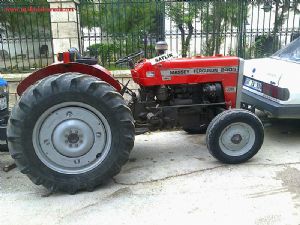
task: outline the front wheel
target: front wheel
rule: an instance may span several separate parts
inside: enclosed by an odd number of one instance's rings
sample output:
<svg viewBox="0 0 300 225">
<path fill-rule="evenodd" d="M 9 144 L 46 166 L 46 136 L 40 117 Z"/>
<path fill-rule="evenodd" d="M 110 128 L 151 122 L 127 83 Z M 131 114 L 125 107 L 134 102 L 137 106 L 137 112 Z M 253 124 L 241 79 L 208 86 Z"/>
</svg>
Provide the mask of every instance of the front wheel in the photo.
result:
<svg viewBox="0 0 300 225">
<path fill-rule="evenodd" d="M 259 150 L 263 144 L 264 136 L 264 131 L 263 126 L 259 118 L 254 114 L 248 111 L 239 109 L 235 109 L 233 110 L 229 110 L 222 113 L 215 117 L 210 124 L 207 130 L 206 140 L 208 149 L 213 156 L 217 159 L 225 163 L 234 164 L 241 163 L 246 161 L 253 157 Z"/>
<path fill-rule="evenodd" d="M 26 90 L 13 110 L 8 125 L 8 140 L 10 152 L 21 172 L 25 174 L 36 184 L 41 184 L 52 190 L 59 190 L 74 193 L 79 190 L 91 190 L 119 172 L 123 164 L 127 161 L 134 142 L 134 129 L 133 118 L 121 95 L 110 85 L 94 77 L 77 73 L 67 73 L 60 75 L 55 75 L 45 78 Z"/>
</svg>

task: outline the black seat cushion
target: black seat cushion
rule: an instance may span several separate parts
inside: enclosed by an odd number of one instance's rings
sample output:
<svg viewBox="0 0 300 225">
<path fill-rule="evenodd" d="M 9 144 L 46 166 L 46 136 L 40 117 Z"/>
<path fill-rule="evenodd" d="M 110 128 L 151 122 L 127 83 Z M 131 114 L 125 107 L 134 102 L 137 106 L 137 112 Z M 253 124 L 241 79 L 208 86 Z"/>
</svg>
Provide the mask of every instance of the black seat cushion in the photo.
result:
<svg viewBox="0 0 300 225">
<path fill-rule="evenodd" d="M 94 65 L 98 63 L 98 60 L 95 58 L 78 58 L 80 59 L 76 59 L 75 62 L 80 63 L 86 64 L 89 65 Z"/>
</svg>

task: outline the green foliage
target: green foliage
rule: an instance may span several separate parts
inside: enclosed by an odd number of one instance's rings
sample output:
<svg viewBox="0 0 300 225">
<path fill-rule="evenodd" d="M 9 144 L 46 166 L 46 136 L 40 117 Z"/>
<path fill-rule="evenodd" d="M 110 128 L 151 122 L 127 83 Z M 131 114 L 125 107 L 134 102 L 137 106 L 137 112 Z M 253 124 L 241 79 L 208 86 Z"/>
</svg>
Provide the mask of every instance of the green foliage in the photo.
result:
<svg viewBox="0 0 300 225">
<path fill-rule="evenodd" d="M 146 34 L 156 33 L 158 23 L 156 15 L 158 10 L 157 6 L 157 2 L 152 1 L 145 3 L 141 1 L 123 0 L 124 1 L 116 0 L 102 0 L 100 4 L 88 3 L 81 3 L 81 9 L 80 13 L 82 20 L 82 26 L 90 29 L 93 27 L 100 27 L 102 31 L 109 34 L 113 34 L 118 37 L 121 37 L 129 33 L 141 34 L 148 33 Z"/>
<path fill-rule="evenodd" d="M 170 17 L 172 21 L 174 21 L 181 34 L 182 56 L 186 57 L 189 50 L 190 42 L 194 29 L 193 22 L 196 17 L 198 17 L 200 10 L 203 6 L 203 2 L 201 1 L 194 1 L 186 2 L 182 1 L 179 1 L 175 2 L 166 2 L 166 14 Z M 188 32 L 187 36 L 186 34 L 186 29 Z"/>
<path fill-rule="evenodd" d="M 256 5 L 259 7 L 263 6 L 264 11 L 268 13 L 269 12 L 273 14 L 275 19 L 273 26 L 273 30 L 269 33 L 264 35 L 260 35 L 256 37 L 254 44 L 252 46 L 245 49 L 246 53 L 246 57 L 251 58 L 257 58 L 266 57 L 271 55 L 282 47 L 281 46 L 278 36 L 279 31 L 282 30 L 282 27 L 285 23 L 291 11 L 292 12 L 299 15 L 300 11 L 299 8 L 300 0 L 286 0 L 282 1 L 278 0 L 255 0 L 250 2 L 254 5 Z"/>
<path fill-rule="evenodd" d="M 229 48 L 227 54 L 229 56 L 236 56 L 237 55 L 237 51 L 235 49 L 231 48 Z"/>
<path fill-rule="evenodd" d="M 199 14 L 201 7 L 205 6 L 203 1 L 192 1 L 188 2 L 180 1 L 175 2 L 177 1 L 172 2 L 170 1 L 171 2 L 166 2 L 167 15 L 178 25 L 183 25 L 188 26 L 194 19 Z"/>
<path fill-rule="evenodd" d="M 194 25 L 195 23 L 195 19 L 200 20 L 203 31 L 206 35 L 205 39 L 206 43 L 202 50 L 203 50 L 205 55 L 211 55 L 220 53 L 220 48 L 223 41 L 226 30 L 230 28 L 239 27 L 245 20 L 247 16 L 247 5 L 244 1 L 232 0 L 223 1 L 215 0 L 214 1 L 204 0 L 200 1 L 192 0 L 188 1 L 166 2 L 167 15 L 174 21 L 181 34 L 182 52 L 182 56 L 187 56 L 189 49 L 190 41 L 195 29 Z"/>
<path fill-rule="evenodd" d="M 206 1 L 205 4 L 206 11 L 204 13 L 204 17 L 202 17 L 201 23 L 203 24 L 203 28 L 206 33 L 206 45 L 204 48 L 204 54 L 209 55 L 220 54 L 220 49 L 225 37 L 225 33 L 230 29 L 236 28 L 240 29 L 243 25 L 247 17 L 247 6 L 242 1 L 232 0 L 228 0 L 226 1 Z"/>
<path fill-rule="evenodd" d="M 106 64 L 108 62 L 112 62 L 116 60 L 115 56 L 115 52 L 117 52 L 121 49 L 120 48 L 117 43 L 111 44 L 106 44 L 103 43 L 99 44 L 95 44 L 88 47 L 87 50 L 89 50 L 90 54 L 90 56 L 97 57 L 98 57 L 102 64 Z"/>
<path fill-rule="evenodd" d="M 91 45 L 86 49 L 89 51 L 89 55 L 93 57 L 98 57 L 99 60 L 102 65 L 106 66 L 110 66 L 110 64 L 113 64 L 116 60 L 129 54 L 135 52 L 139 51 L 143 49 L 141 45 L 134 41 L 128 40 L 124 40 L 123 42 L 105 43 L 100 43 Z M 151 45 L 146 47 L 148 48 L 147 57 L 153 57 L 152 53 L 154 52 L 154 47 L 155 46 Z"/>
<path fill-rule="evenodd" d="M 153 56 L 154 50 L 153 43 L 159 39 L 163 39 L 164 25 L 163 17 L 170 17 L 176 28 L 180 31 L 182 55 L 187 57 L 189 50 L 191 39 L 195 32 L 195 24 L 201 24 L 202 33 L 206 36 L 204 38 L 205 44 L 201 47 L 203 55 L 213 55 L 219 53 L 226 34 L 232 29 L 238 29 L 238 50 L 230 49 L 230 54 L 238 54 L 242 49 L 248 56 L 252 55 L 258 57 L 270 54 L 269 50 L 265 49 L 264 37 L 258 40 L 250 47 L 245 44 L 245 34 L 243 31 L 248 14 L 248 8 L 250 4 L 262 9 L 262 5 L 266 12 L 272 10 L 275 19 L 274 28 L 268 35 L 273 37 L 273 50 L 279 46 L 277 35 L 286 21 L 289 12 L 293 10 L 296 14 L 300 13 L 299 8 L 300 0 L 228 0 L 224 1 L 220 0 L 179 0 L 175 1 L 143 0 L 80 0 L 80 10 L 81 26 L 91 31 L 96 27 L 101 29 L 101 35 L 106 40 L 101 40 L 102 44 L 89 47 L 90 52 L 96 51 L 103 63 L 110 62 L 120 57 L 139 50 L 149 50 L 146 55 L 149 57 Z M 6 7 L 20 7 L 41 6 L 50 7 L 46 0 L 2 0 L 0 3 L 0 26 L 14 34 L 26 34 L 35 38 L 46 30 L 46 35 L 50 32 L 49 13 L 28 13 L 6 12 L 2 11 Z"/>
<path fill-rule="evenodd" d="M 50 29 L 49 12 L 20 12 L 21 8 L 38 7 L 42 7 L 49 8 L 49 5 L 46 0 L 5 0 L 0 2 L 0 25 L 5 29 L 10 32 L 14 34 L 23 34 L 32 35 L 35 37 L 41 33 L 42 31 L 46 31 Z M 15 11 L 11 11 L 8 9 L 19 9 L 19 12 Z"/>
<path fill-rule="evenodd" d="M 101 40 L 102 44 L 96 44 L 89 47 L 91 54 L 94 54 L 95 47 L 98 55 L 101 60 L 102 64 L 106 65 L 121 57 L 137 51 L 144 50 L 147 56 L 152 56 L 154 51 L 154 47 L 152 44 L 153 37 L 157 39 L 157 34 L 162 32 L 162 27 L 160 23 L 164 12 L 164 7 L 159 7 L 160 3 L 156 1 L 130 0 L 102 0 L 96 3 L 82 0 L 80 8 L 81 26 L 91 31 L 93 31 L 95 27 L 100 28 L 100 36 L 104 38 Z"/>
<path fill-rule="evenodd" d="M 274 15 L 275 19 L 273 31 L 272 33 L 273 37 L 275 37 L 283 25 L 285 23 L 288 16 L 289 12 L 293 11 L 295 14 L 299 14 L 300 12 L 299 8 L 300 0 L 267 0 L 253 0 L 252 3 L 258 5 L 263 5 L 263 9 L 267 12 L 271 11 L 273 9 L 275 14 Z"/>
<path fill-rule="evenodd" d="M 253 45 L 254 51 L 254 57 L 257 58 L 266 57 L 272 55 L 276 49 L 274 51 L 275 46 L 275 42 L 276 44 L 278 42 L 278 38 L 276 35 L 275 37 L 271 35 L 261 35 L 256 38 L 254 46 Z"/>
</svg>

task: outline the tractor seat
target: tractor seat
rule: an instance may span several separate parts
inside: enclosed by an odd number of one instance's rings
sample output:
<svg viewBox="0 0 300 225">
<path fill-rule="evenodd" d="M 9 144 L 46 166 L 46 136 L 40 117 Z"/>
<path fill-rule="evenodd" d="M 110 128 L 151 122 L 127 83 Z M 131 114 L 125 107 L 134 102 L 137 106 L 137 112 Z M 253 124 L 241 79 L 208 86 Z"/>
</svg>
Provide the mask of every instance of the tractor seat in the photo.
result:
<svg viewBox="0 0 300 225">
<path fill-rule="evenodd" d="M 71 56 L 71 58 L 74 59 L 70 61 L 74 61 L 75 58 L 75 62 L 89 65 L 94 65 L 98 63 L 98 60 L 95 58 L 86 57 L 82 57 L 80 53 L 77 48 L 73 47 L 72 47 L 68 50 Z"/>
<path fill-rule="evenodd" d="M 89 65 L 94 65 L 98 63 L 98 60 L 95 58 L 86 58 L 82 57 L 84 58 L 79 58 L 75 60 L 75 62 Z"/>
</svg>

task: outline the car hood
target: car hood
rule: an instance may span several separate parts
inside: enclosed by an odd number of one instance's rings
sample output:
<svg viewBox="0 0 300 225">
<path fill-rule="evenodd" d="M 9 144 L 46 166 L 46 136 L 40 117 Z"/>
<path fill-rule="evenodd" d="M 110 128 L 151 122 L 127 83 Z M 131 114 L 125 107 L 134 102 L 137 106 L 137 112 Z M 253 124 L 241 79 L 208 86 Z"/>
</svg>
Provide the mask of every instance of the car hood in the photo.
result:
<svg viewBox="0 0 300 225">
<path fill-rule="evenodd" d="M 287 70 L 290 67 L 291 63 L 286 61 L 281 60 L 272 58 L 260 58 L 262 59 L 257 59 L 245 60 L 244 71 L 244 75 L 251 77 L 257 80 L 262 81 L 266 83 L 271 84 L 278 86 L 283 75 Z"/>
</svg>

